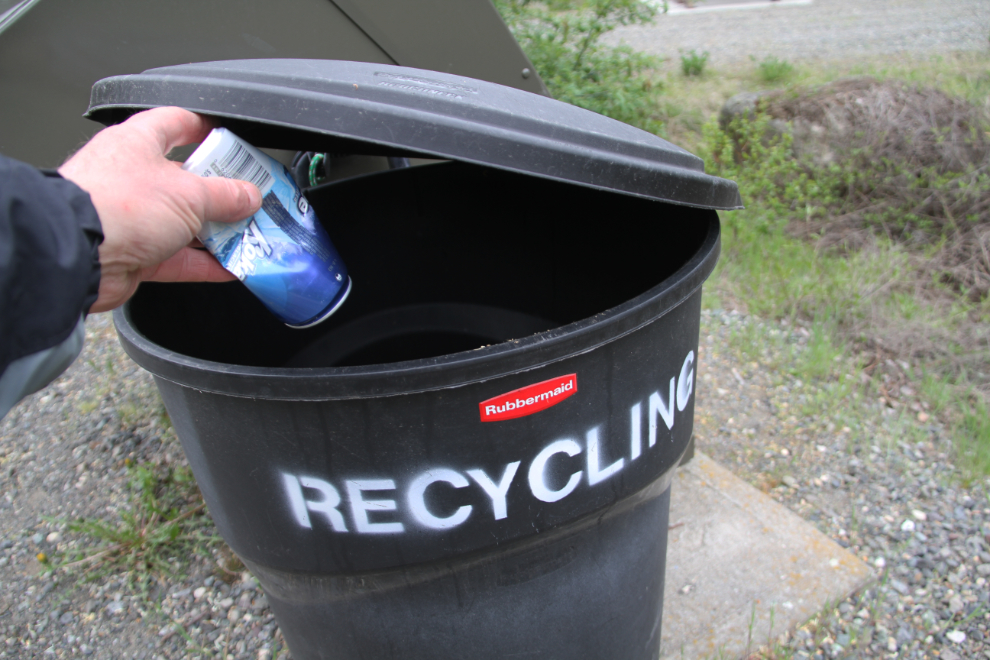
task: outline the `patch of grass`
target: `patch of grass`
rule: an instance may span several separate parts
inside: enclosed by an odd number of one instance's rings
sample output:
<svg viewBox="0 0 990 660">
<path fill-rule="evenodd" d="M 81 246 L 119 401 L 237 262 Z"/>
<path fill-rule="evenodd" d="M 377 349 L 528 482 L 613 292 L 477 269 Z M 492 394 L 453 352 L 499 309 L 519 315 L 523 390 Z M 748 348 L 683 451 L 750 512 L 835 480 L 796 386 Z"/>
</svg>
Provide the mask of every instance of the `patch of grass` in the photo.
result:
<svg viewBox="0 0 990 660">
<path fill-rule="evenodd" d="M 794 71 L 794 66 L 785 60 L 780 59 L 775 56 L 769 56 L 758 63 L 757 67 L 759 75 L 763 82 L 770 84 L 776 84 L 785 81 L 791 77 Z"/>
<path fill-rule="evenodd" d="M 67 571 L 80 570 L 97 577 L 112 573 L 124 573 L 138 590 L 146 592 L 154 581 L 165 582 L 181 569 L 182 559 L 193 552 L 204 552 L 220 541 L 212 529 L 212 523 L 204 514 L 205 507 L 191 472 L 187 467 L 157 467 L 135 466 L 131 469 L 129 501 L 129 510 L 122 511 L 118 520 L 82 519 L 63 521 L 68 531 L 82 534 L 96 544 L 72 556 L 61 557 L 55 567 Z"/>
<path fill-rule="evenodd" d="M 985 392 L 974 390 L 974 376 L 990 370 L 990 353 L 971 340 L 984 326 L 990 304 L 983 295 L 974 300 L 969 292 L 939 278 L 923 274 L 936 247 L 926 242 L 920 256 L 895 235 L 878 235 L 862 249 L 823 246 L 819 235 L 799 230 L 813 222 L 823 226 L 833 221 L 832 207 L 841 203 L 844 167 L 817 169 L 793 157 L 792 137 L 772 130 L 769 115 L 758 113 L 753 120 L 738 119 L 724 128 L 713 119 L 704 126 L 702 152 L 710 171 L 738 182 L 748 209 L 723 216 L 723 257 L 709 286 L 721 299 L 734 301 L 765 319 L 812 320 L 813 332 L 802 352 L 793 353 L 791 369 L 800 377 L 824 382 L 809 403 L 809 411 L 843 405 L 843 400 L 862 393 L 856 379 L 845 377 L 850 370 L 841 355 L 850 350 L 909 359 L 928 369 L 927 389 L 938 396 L 938 408 L 953 430 L 964 471 L 980 474 L 990 473 L 990 419 Z M 885 398 L 898 397 L 899 385 L 880 386 Z M 985 184 L 978 182 L 975 199 L 986 199 L 981 186 L 990 184 L 990 173 Z M 942 179 L 933 184 L 938 191 L 948 184 Z M 911 378 L 909 367 L 898 378 Z"/>
<path fill-rule="evenodd" d="M 699 53 L 694 50 L 685 52 L 681 52 L 680 57 L 682 74 L 686 77 L 700 77 L 705 69 L 709 55 L 707 51 Z"/>
</svg>

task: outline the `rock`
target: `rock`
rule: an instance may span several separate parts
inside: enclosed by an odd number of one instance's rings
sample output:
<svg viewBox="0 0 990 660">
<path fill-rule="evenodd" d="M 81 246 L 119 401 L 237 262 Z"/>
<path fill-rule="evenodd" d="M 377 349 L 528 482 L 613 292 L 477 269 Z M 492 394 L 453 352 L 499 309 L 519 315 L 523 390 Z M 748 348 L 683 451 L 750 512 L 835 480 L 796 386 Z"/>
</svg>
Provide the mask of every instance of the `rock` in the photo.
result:
<svg viewBox="0 0 990 660">
<path fill-rule="evenodd" d="M 977 566 L 976 570 L 979 575 L 985 577 L 990 576 L 990 563 L 984 563 Z"/>
<path fill-rule="evenodd" d="M 232 607 L 228 610 L 227 617 L 228 620 L 233 623 L 239 620 L 241 613 L 239 609 L 235 607 Z"/>
<path fill-rule="evenodd" d="M 965 605 L 962 599 L 959 595 L 955 595 L 950 598 L 949 603 L 949 610 L 953 615 L 962 611 Z"/>
<path fill-rule="evenodd" d="M 48 534 L 46 538 L 46 542 L 50 544 L 57 544 L 61 539 L 61 534 L 57 532 L 53 532 Z"/>
<path fill-rule="evenodd" d="M 197 601 L 201 600 L 204 596 L 207 590 L 205 587 L 199 587 L 194 590 L 193 593 L 195 600 Z"/>
<path fill-rule="evenodd" d="M 115 615 L 119 615 L 125 612 L 126 608 L 125 604 L 121 601 L 115 601 L 110 602 L 106 607 L 107 612 L 112 616 Z"/>
<path fill-rule="evenodd" d="M 914 532 L 915 528 L 915 521 L 908 519 L 903 521 L 900 528 L 904 532 Z"/>
<path fill-rule="evenodd" d="M 37 533 L 31 537 L 31 539 L 34 545 L 39 545 L 43 542 L 44 538 L 43 534 Z"/>
<path fill-rule="evenodd" d="M 889 584 L 894 590 L 903 595 L 907 595 L 910 591 L 909 586 L 905 583 L 899 580 L 895 579 L 891 579 Z"/>
<path fill-rule="evenodd" d="M 782 477 L 782 482 L 791 489 L 795 489 L 799 488 L 799 483 L 796 478 L 790 475 L 786 475 Z"/>
<path fill-rule="evenodd" d="M 70 612 L 64 612 L 59 618 L 59 622 L 63 625 L 67 625 L 72 623 L 74 619 L 74 615 Z"/>
<path fill-rule="evenodd" d="M 940 660 L 961 660 L 960 656 L 950 649 L 942 649 L 940 656 Z"/>
<path fill-rule="evenodd" d="M 221 600 L 217 603 L 218 607 L 225 610 L 230 608 L 234 602 L 232 598 L 227 597 Z"/>
<path fill-rule="evenodd" d="M 954 630 L 946 633 L 945 637 L 950 641 L 956 644 L 961 644 L 965 641 L 967 637 L 965 633 L 958 630 Z"/>
<path fill-rule="evenodd" d="M 763 98 L 773 94 L 773 92 L 762 91 L 760 92 L 745 92 L 737 94 L 726 101 L 720 112 L 719 119 L 719 124 L 723 130 L 735 119 L 741 117 L 752 118 L 755 113 L 759 101 Z"/>
</svg>

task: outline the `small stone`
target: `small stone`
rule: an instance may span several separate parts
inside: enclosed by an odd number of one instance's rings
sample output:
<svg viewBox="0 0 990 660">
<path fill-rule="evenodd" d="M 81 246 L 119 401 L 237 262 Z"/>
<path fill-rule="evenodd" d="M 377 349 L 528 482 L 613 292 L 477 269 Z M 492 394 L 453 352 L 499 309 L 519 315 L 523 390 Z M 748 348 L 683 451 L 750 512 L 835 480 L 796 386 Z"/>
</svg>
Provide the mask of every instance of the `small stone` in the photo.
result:
<svg viewBox="0 0 990 660">
<path fill-rule="evenodd" d="M 892 588 L 899 593 L 903 595 L 907 595 L 909 593 L 910 589 L 908 585 L 901 581 L 896 579 L 891 579 L 889 583 Z"/>
<path fill-rule="evenodd" d="M 898 649 L 898 645 L 896 639 L 893 637 L 888 637 L 887 642 L 887 646 L 888 650 L 892 653 L 896 653 Z"/>
<path fill-rule="evenodd" d="M 33 535 L 31 539 L 34 545 L 39 545 L 43 542 L 44 538 L 43 534 L 37 533 Z"/>
<path fill-rule="evenodd" d="M 64 612 L 59 618 L 59 622 L 63 625 L 67 625 L 73 622 L 75 616 L 70 612 Z"/>
<path fill-rule="evenodd" d="M 221 609 L 227 609 L 231 607 L 234 602 L 232 598 L 227 597 L 219 601 L 217 604 Z"/>
<path fill-rule="evenodd" d="M 990 564 L 984 563 L 979 565 L 976 569 L 979 575 L 986 577 L 986 576 L 990 576 Z"/>
<path fill-rule="evenodd" d="M 206 587 L 210 587 L 214 584 L 215 580 L 214 576 L 209 576 L 204 579 L 203 584 Z"/>
<path fill-rule="evenodd" d="M 782 478 L 782 482 L 787 486 L 792 489 L 796 489 L 800 486 L 796 478 L 790 475 L 786 475 Z"/>
<path fill-rule="evenodd" d="M 205 587 L 199 587 L 193 591 L 194 598 L 198 601 L 203 598 L 207 590 Z"/>
<path fill-rule="evenodd" d="M 0 559 L 0 568 L 7 566 L 8 562 L 9 561 L 7 557 L 3 557 L 1 558 Z"/>
<path fill-rule="evenodd" d="M 914 532 L 915 528 L 915 521 L 908 519 L 902 522 L 901 527 L 902 532 Z"/>
<path fill-rule="evenodd" d="M 923 411 L 922 411 L 918 413 L 917 417 L 918 421 L 923 423 L 926 422 L 930 419 L 930 415 L 927 413 Z"/>
<path fill-rule="evenodd" d="M 46 542 L 50 544 L 57 544 L 61 539 L 61 535 L 57 532 L 53 532 L 48 534 L 46 538 Z"/>
<path fill-rule="evenodd" d="M 115 601 L 110 602 L 106 607 L 107 612 L 111 615 L 119 615 L 123 613 L 126 608 L 124 603 L 120 601 Z"/>
<path fill-rule="evenodd" d="M 882 557 L 877 557 L 874 562 L 875 567 L 881 569 L 885 567 L 886 566 L 886 562 L 884 558 Z"/>
<path fill-rule="evenodd" d="M 62 613 L 61 611 L 56 609 L 57 610 L 52 610 L 49 615 L 49 617 L 52 621 L 58 620 Z"/>
<path fill-rule="evenodd" d="M 946 633 L 945 637 L 952 642 L 956 644 L 961 644 L 965 641 L 967 637 L 965 633 L 958 630 L 954 630 Z"/>
<path fill-rule="evenodd" d="M 232 622 L 236 622 L 240 618 L 241 614 L 240 610 L 235 607 L 231 607 L 227 614 L 227 619 Z"/>
<path fill-rule="evenodd" d="M 940 660 L 962 660 L 959 655 L 950 649 L 942 649 L 940 656 L 939 655 Z M 931 637 L 925 639 L 930 641 Z"/>
<path fill-rule="evenodd" d="M 257 660 L 271 660 L 271 651 L 268 649 L 260 649 L 257 653 Z"/>
<path fill-rule="evenodd" d="M 922 521 L 922 522 L 927 520 L 927 514 L 923 511 L 915 509 L 911 513 L 914 518 L 918 521 Z"/>
<path fill-rule="evenodd" d="M 959 595 L 955 595 L 950 598 L 949 603 L 949 611 L 954 614 L 958 613 L 962 611 L 965 605 L 962 599 Z"/>
</svg>

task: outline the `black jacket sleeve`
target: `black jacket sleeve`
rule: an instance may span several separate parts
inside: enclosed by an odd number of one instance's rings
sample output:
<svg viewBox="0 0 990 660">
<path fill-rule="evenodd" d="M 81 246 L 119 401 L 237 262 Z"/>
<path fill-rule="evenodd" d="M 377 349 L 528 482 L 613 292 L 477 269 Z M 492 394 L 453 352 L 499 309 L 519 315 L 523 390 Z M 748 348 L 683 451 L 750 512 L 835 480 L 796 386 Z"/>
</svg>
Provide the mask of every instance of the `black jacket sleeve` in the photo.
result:
<svg viewBox="0 0 990 660">
<path fill-rule="evenodd" d="M 16 361 L 52 348 L 68 340 L 84 315 L 97 298 L 100 276 L 98 248 L 103 239 L 100 221 L 87 193 L 74 184 L 55 175 L 47 176 L 30 166 L 0 155 L 0 376 Z"/>
</svg>

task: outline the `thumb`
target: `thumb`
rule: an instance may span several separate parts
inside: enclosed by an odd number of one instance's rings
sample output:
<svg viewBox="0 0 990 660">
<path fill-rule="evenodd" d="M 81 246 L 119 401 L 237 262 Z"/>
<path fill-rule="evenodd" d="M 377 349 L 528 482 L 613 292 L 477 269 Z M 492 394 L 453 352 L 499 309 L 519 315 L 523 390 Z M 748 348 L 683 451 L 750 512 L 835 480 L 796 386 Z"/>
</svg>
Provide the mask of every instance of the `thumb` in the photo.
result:
<svg viewBox="0 0 990 660">
<path fill-rule="evenodd" d="M 245 219 L 255 213 L 260 208 L 262 201 L 259 189 L 253 184 L 244 181 L 216 177 L 204 178 L 196 177 L 203 187 L 203 220 L 209 222 L 234 222 Z"/>
</svg>

